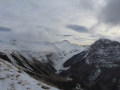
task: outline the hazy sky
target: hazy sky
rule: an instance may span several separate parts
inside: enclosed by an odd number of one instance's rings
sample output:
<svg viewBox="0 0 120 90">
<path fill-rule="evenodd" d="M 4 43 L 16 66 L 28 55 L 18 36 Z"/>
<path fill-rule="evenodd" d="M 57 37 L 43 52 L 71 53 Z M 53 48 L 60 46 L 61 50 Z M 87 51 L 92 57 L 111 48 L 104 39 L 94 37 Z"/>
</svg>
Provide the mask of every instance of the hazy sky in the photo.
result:
<svg viewBox="0 0 120 90">
<path fill-rule="evenodd" d="M 53 42 L 65 40 L 69 40 L 70 42 L 80 44 L 80 45 L 87 44 L 87 45 L 92 43 L 99 38 L 106 38 L 115 40 L 120 41 L 120 0 L 0 0 L 0 40 L 7 40 L 16 39 L 28 41 L 51 41 Z"/>
</svg>

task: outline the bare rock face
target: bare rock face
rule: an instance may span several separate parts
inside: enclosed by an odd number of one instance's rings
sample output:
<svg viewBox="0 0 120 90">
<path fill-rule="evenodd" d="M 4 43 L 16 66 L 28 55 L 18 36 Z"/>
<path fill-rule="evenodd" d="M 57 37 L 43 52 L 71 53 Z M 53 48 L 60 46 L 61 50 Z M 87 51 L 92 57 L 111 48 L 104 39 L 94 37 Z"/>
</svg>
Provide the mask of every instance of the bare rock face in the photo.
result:
<svg viewBox="0 0 120 90">
<path fill-rule="evenodd" d="M 112 41 L 107 39 L 100 39 L 90 46 L 89 50 L 85 51 L 82 52 L 74 56 L 68 60 L 64 63 L 64 67 L 70 67 L 69 69 L 61 72 L 60 75 L 65 76 L 72 78 L 75 82 L 79 83 L 83 89 L 88 90 L 120 90 L 120 43 L 116 41 Z"/>
</svg>

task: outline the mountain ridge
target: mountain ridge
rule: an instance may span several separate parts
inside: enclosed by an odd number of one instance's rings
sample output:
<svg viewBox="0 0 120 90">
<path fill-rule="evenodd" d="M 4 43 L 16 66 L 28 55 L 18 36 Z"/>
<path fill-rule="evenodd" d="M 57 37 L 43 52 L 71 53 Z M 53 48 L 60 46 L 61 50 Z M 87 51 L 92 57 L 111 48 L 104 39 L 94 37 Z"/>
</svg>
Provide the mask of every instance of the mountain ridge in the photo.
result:
<svg viewBox="0 0 120 90">
<path fill-rule="evenodd" d="M 71 44 L 69 41 L 65 40 L 59 43 L 50 43 L 50 41 L 48 45 L 48 42 L 36 43 L 16 40 L 12 40 L 10 41 L 2 42 L 1 40 L 0 44 L 0 48 L 1 52 L 11 54 L 11 53 L 16 51 L 20 53 L 19 54 L 23 55 L 26 58 L 33 62 L 31 58 L 30 59 L 30 54 L 33 58 L 34 57 L 38 60 L 44 63 L 48 63 L 46 62 L 50 61 L 53 67 L 57 70 L 56 73 L 59 73 L 60 68 L 61 69 L 66 69 L 64 68 L 63 68 L 62 64 L 68 59 L 74 55 L 80 53 L 80 52 L 85 50 L 87 48 L 83 46 L 79 46 L 75 44 Z"/>
<path fill-rule="evenodd" d="M 36 76 L 39 78 L 43 78 L 46 81 L 55 85 L 61 89 L 66 90 L 72 90 L 76 85 L 80 84 L 83 89 L 86 90 L 119 90 L 120 88 L 120 72 L 119 74 L 120 66 L 120 43 L 116 41 L 111 40 L 102 38 L 94 42 L 92 45 L 88 46 L 79 46 L 75 44 L 72 44 L 66 41 L 64 41 L 60 43 L 48 43 L 44 42 L 40 43 L 24 42 L 20 41 L 16 41 L 16 45 L 13 40 L 12 44 L 7 42 L 3 43 L 0 42 L 0 58 L 8 61 L 13 63 L 16 66 L 20 66 L 23 70 L 31 75 Z"/>
</svg>

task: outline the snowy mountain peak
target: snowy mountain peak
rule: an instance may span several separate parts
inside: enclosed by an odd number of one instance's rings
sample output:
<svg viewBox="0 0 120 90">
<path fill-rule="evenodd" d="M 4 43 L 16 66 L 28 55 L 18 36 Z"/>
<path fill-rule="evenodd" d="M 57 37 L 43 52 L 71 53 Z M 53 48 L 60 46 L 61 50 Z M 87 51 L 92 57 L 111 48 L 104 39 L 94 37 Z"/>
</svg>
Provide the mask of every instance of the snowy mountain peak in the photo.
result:
<svg viewBox="0 0 120 90">
<path fill-rule="evenodd" d="M 115 45 L 119 45 L 120 43 L 117 41 L 110 40 L 108 39 L 102 38 L 98 40 L 93 44 L 91 46 L 95 45 L 94 46 L 96 45 L 101 46 L 112 45 L 110 46 Z"/>
<path fill-rule="evenodd" d="M 67 40 L 64 40 L 60 43 L 71 43 Z"/>
<path fill-rule="evenodd" d="M 111 41 L 111 40 L 104 38 L 100 38 L 99 40 L 104 42 L 105 41 Z"/>
<path fill-rule="evenodd" d="M 95 43 L 90 46 L 89 52 L 87 58 L 87 62 L 90 64 L 101 64 L 102 66 L 109 67 L 116 66 L 120 66 L 119 61 L 120 63 L 120 43 L 116 41 L 112 41 L 107 39 L 99 39 L 99 40 L 95 42 Z"/>
<path fill-rule="evenodd" d="M 102 38 L 98 40 L 94 43 L 94 45 L 98 45 L 107 44 L 111 43 L 112 41 L 108 39 L 107 39 Z"/>
</svg>

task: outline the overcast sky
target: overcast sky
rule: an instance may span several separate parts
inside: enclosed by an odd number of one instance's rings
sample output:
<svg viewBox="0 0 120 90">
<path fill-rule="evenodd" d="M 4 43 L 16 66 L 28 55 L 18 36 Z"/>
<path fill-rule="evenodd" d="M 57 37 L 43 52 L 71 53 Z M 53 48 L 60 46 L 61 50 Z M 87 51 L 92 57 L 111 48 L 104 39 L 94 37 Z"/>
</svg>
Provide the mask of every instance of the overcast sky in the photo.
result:
<svg viewBox="0 0 120 90">
<path fill-rule="evenodd" d="M 99 38 L 106 38 L 114 40 L 120 41 L 120 0 L 0 0 L 0 40 L 7 40 L 16 39 L 28 41 L 48 41 L 55 42 L 64 40 L 68 40 L 72 43 L 75 43 L 81 45 L 89 45 Z"/>
</svg>

